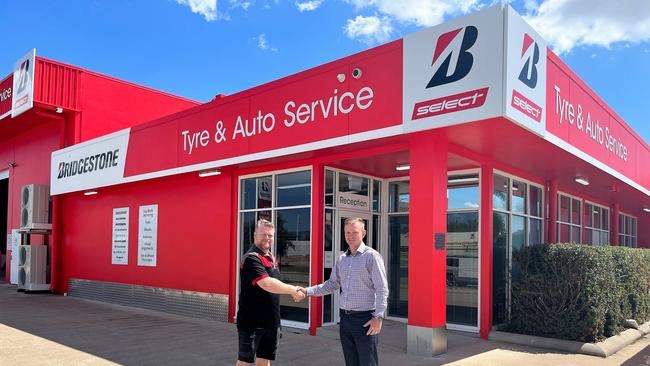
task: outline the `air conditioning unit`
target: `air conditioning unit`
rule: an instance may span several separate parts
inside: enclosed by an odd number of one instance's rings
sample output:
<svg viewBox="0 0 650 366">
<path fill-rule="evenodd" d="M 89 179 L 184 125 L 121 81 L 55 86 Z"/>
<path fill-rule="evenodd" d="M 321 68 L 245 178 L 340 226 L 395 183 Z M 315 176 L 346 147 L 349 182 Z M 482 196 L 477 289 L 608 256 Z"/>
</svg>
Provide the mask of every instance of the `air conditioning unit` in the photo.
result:
<svg viewBox="0 0 650 366">
<path fill-rule="evenodd" d="M 18 289 L 28 291 L 41 291 L 50 289 L 50 284 L 47 284 L 47 261 L 48 249 L 46 245 L 21 245 L 19 251 L 19 259 Z"/>
<path fill-rule="evenodd" d="M 51 224 L 49 221 L 49 186 L 43 185 L 30 184 L 22 187 L 21 194 L 21 229 L 42 229 L 47 230 L 51 229 Z"/>
</svg>

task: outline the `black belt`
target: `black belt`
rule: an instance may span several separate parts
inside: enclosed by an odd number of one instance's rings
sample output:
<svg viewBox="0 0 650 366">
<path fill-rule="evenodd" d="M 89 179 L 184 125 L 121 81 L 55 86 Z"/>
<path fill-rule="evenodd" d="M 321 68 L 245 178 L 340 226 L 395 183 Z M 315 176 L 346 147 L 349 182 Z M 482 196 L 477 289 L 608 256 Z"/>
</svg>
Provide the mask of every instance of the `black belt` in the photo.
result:
<svg viewBox="0 0 650 366">
<path fill-rule="evenodd" d="M 375 311 L 374 309 L 372 310 L 367 310 L 363 311 L 353 310 L 340 309 L 340 314 L 343 315 L 343 314 L 347 315 L 358 314 L 367 313 L 371 313 Z"/>
</svg>

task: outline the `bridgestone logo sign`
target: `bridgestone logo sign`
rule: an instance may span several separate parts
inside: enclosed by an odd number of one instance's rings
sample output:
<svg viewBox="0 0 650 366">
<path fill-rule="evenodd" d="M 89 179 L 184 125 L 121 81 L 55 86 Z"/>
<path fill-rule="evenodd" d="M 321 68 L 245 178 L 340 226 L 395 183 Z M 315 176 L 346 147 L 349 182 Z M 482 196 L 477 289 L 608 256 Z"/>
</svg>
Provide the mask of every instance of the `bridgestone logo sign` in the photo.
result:
<svg viewBox="0 0 650 366">
<path fill-rule="evenodd" d="M 68 162 L 59 162 L 57 179 L 68 177 L 105 169 L 118 166 L 119 153 L 119 149 L 114 150 L 86 157 Z"/>
</svg>

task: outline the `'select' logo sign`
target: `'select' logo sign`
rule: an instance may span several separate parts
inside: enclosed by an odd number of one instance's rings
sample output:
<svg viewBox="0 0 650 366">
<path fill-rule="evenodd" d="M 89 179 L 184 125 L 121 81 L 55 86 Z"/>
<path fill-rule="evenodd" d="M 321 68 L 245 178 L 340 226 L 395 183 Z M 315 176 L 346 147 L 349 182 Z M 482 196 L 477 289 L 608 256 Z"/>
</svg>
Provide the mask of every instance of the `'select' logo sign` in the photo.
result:
<svg viewBox="0 0 650 366">
<path fill-rule="evenodd" d="M 427 89 L 460 81 L 471 72 L 474 61 L 474 57 L 470 50 L 477 41 L 479 33 L 476 26 L 471 25 L 456 29 L 442 34 L 438 37 L 431 65 L 435 71 L 426 88 Z M 411 119 L 415 120 L 479 107 L 485 103 L 489 89 L 487 87 L 419 102 L 414 105 Z"/>
<path fill-rule="evenodd" d="M 472 54 L 469 50 L 475 43 L 478 37 L 478 29 L 474 26 L 468 26 L 463 28 L 459 28 L 443 34 L 438 39 L 436 45 L 432 63 L 432 67 L 438 65 L 436 71 L 425 88 L 429 88 L 458 81 L 465 77 L 470 71 L 472 67 L 474 58 Z"/>
<path fill-rule="evenodd" d="M 13 118 L 33 107 L 33 97 L 35 70 L 35 49 L 33 49 L 16 62 L 14 66 L 13 79 L 13 84 L 12 109 L 11 114 Z"/>
<path fill-rule="evenodd" d="M 404 37 L 403 46 L 403 128 L 406 133 L 491 118 L 500 115 L 503 107 L 500 103 L 502 97 L 504 40 L 503 32 L 504 8 L 499 5 Z"/>
<path fill-rule="evenodd" d="M 518 79 L 527 86 L 532 89 L 536 88 L 538 77 L 537 65 L 539 61 L 540 54 L 538 45 L 529 34 L 525 33 L 523 38 L 523 42 L 521 54 L 521 59 L 526 61 L 525 62 L 519 74 Z"/>
<path fill-rule="evenodd" d="M 547 48 L 544 41 L 512 8 L 508 6 L 507 23 L 506 88 L 507 92 L 506 99 L 506 114 L 511 120 L 525 128 L 543 137 L 545 133 L 546 85 Z"/>
</svg>

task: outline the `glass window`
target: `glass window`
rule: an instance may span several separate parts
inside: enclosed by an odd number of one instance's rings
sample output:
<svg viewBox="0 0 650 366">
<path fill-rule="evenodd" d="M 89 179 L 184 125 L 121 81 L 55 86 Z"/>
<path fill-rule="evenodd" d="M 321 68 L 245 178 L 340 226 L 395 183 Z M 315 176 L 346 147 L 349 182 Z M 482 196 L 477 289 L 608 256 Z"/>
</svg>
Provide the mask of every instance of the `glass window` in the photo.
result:
<svg viewBox="0 0 650 366">
<path fill-rule="evenodd" d="M 306 287 L 309 283 L 311 217 L 309 208 L 300 208 L 296 209 L 276 210 L 276 239 L 275 243 L 277 260 L 280 271 L 280 280 L 298 286 Z M 281 296 L 281 318 L 302 322 L 308 322 L 308 305 L 305 301 L 297 303 L 293 302 L 289 297 Z"/>
<path fill-rule="evenodd" d="M 543 205 L 542 198 L 542 188 L 530 185 L 529 188 L 530 193 L 529 202 L 530 202 L 529 207 L 530 210 L 529 215 L 537 217 L 542 217 L 543 212 L 542 209 Z"/>
<path fill-rule="evenodd" d="M 585 202 L 585 211 L 583 216 L 584 220 L 584 228 L 583 232 L 584 236 L 582 242 L 586 244 L 601 245 L 606 245 L 610 242 L 609 237 L 609 209 L 591 203 Z"/>
<path fill-rule="evenodd" d="M 325 206 L 332 207 L 334 206 L 334 172 L 329 170 L 326 170 L 325 177 Z"/>
<path fill-rule="evenodd" d="M 570 222 L 570 214 L 569 216 L 570 208 L 570 198 L 566 196 L 562 195 L 559 195 L 560 206 L 559 204 L 559 206 L 560 214 L 558 215 L 559 221 L 566 222 Z"/>
<path fill-rule="evenodd" d="M 389 212 L 409 212 L 409 201 L 410 203 L 409 191 L 410 185 L 408 181 L 400 181 L 398 182 L 391 182 L 389 185 Z"/>
<path fill-rule="evenodd" d="M 311 171 L 301 171 L 292 173 L 278 174 L 276 177 L 277 182 L 276 187 L 277 203 L 276 207 L 283 207 L 305 205 L 309 205 L 311 201 Z"/>
<path fill-rule="evenodd" d="M 593 214 L 593 226 L 589 225 L 590 226 L 594 228 L 599 229 L 601 228 L 601 211 L 600 207 L 594 206 L 591 207 L 591 211 Z"/>
<path fill-rule="evenodd" d="M 272 208 L 272 179 L 269 175 L 268 177 L 263 177 L 257 178 L 257 208 Z"/>
<path fill-rule="evenodd" d="M 508 195 L 509 179 L 505 177 L 495 174 L 493 180 L 494 187 L 493 196 L 493 208 L 503 210 L 509 210 L 508 203 Z"/>
<path fill-rule="evenodd" d="M 376 250 L 379 250 L 379 244 L 380 222 L 381 216 L 379 215 L 373 215 L 372 235 L 371 242 L 371 247 Z"/>
<path fill-rule="evenodd" d="M 448 212 L 447 217 L 447 263 L 446 268 L 447 322 L 472 326 L 478 326 L 478 211 L 469 212 Z"/>
<path fill-rule="evenodd" d="M 409 219 L 408 215 L 392 215 L 388 217 L 388 279 L 389 288 L 388 309 L 390 316 L 402 317 L 406 318 L 408 315 L 408 249 Z"/>
<path fill-rule="evenodd" d="M 339 173 L 338 185 L 338 191 L 341 192 L 351 193 L 361 195 L 368 196 L 368 191 L 369 179 L 367 178 L 344 173 Z"/>
<path fill-rule="evenodd" d="M 543 244 L 543 233 L 542 231 L 543 223 L 541 219 L 534 219 L 530 218 L 529 221 L 529 236 L 528 241 L 529 245 Z"/>
<path fill-rule="evenodd" d="M 512 197 L 511 195 L 512 204 L 511 202 L 512 212 L 521 213 L 526 213 L 526 206 L 525 208 L 527 186 L 526 184 L 515 180 L 513 180 L 512 185 Z"/>
<path fill-rule="evenodd" d="M 502 324 L 508 320 L 507 310 L 508 284 L 509 262 L 508 238 L 509 232 L 509 221 L 507 213 L 493 212 L 493 300 L 492 308 L 493 310 L 493 324 Z"/>
<path fill-rule="evenodd" d="M 333 251 L 333 229 L 334 231 L 333 224 L 334 222 L 333 218 L 334 214 L 333 210 L 326 209 L 325 212 L 324 238 L 324 251 Z"/>
<path fill-rule="evenodd" d="M 381 211 L 381 201 L 380 203 L 381 197 L 381 181 L 375 180 L 373 180 L 373 189 L 372 200 L 373 212 L 377 213 Z"/>
<path fill-rule="evenodd" d="M 448 199 L 447 201 L 448 205 L 448 209 L 479 209 L 479 204 L 480 196 L 479 187 L 475 185 L 476 186 L 454 187 L 450 186 L 447 191 Z"/>
<path fill-rule="evenodd" d="M 637 247 L 637 218 L 623 214 L 619 214 L 619 245 L 624 246 L 633 247 Z"/>
<path fill-rule="evenodd" d="M 592 220 L 594 209 L 592 204 L 587 203 L 585 204 L 584 221 L 584 225 L 588 227 L 593 227 L 593 218 Z"/>
<path fill-rule="evenodd" d="M 571 220 L 570 222 L 574 224 L 580 224 L 581 202 L 581 201 L 573 199 L 571 201 L 572 204 L 571 209 Z"/>
<path fill-rule="evenodd" d="M 257 179 L 245 179 L 241 181 L 241 190 L 242 194 L 241 205 L 241 209 L 256 209 L 256 195 Z"/>
</svg>

